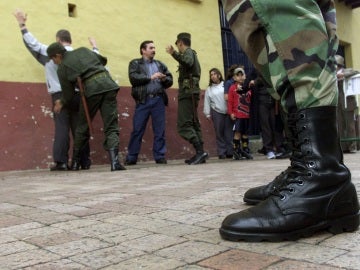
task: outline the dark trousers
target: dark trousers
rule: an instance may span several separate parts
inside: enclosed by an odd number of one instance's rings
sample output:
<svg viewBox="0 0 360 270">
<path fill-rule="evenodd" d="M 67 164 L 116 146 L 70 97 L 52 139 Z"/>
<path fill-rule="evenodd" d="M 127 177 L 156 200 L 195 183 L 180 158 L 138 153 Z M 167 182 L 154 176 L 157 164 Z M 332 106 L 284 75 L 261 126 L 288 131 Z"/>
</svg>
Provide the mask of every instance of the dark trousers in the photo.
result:
<svg viewBox="0 0 360 270">
<path fill-rule="evenodd" d="M 69 158 L 68 152 L 70 145 L 70 138 L 69 133 L 71 133 L 74 139 L 78 119 L 79 101 L 80 103 L 79 95 L 75 95 L 71 103 L 68 107 L 64 107 L 59 113 L 54 113 L 55 132 L 54 136 L 53 151 L 53 158 L 55 162 L 67 163 Z M 83 165 L 87 165 L 89 160 L 90 150 L 89 143 L 87 142 L 84 147 L 81 153 L 80 162 Z M 52 95 L 52 105 L 57 100 L 61 98 L 61 91 Z"/>
<path fill-rule="evenodd" d="M 101 117 L 103 122 L 105 139 L 104 138 L 103 146 L 105 150 L 118 149 L 119 145 L 119 132 L 118 119 L 117 102 L 116 98 L 118 90 L 113 90 L 88 97 L 87 102 L 90 118 L 93 119 L 97 112 L 100 111 Z M 79 160 L 81 155 L 80 151 L 83 150 L 89 140 L 89 127 L 87 122 L 85 113 L 82 102 L 80 104 L 78 124 L 77 125 L 74 142 L 74 157 L 72 158 Z"/>
<path fill-rule="evenodd" d="M 232 156 L 233 154 L 233 144 L 232 144 L 234 133 L 233 129 L 234 127 L 234 120 L 232 120 L 230 116 L 227 114 L 225 121 L 225 126 L 224 135 L 226 139 L 227 142 L 230 141 L 230 145 L 227 145 L 227 149 L 226 152 L 228 156 Z"/>
<path fill-rule="evenodd" d="M 274 103 L 266 102 L 259 102 L 259 110 L 261 133 L 264 148 L 265 148 L 266 152 L 273 151 L 275 150 L 279 152 L 284 142 L 284 138 L 283 134 L 276 129 L 276 124 L 275 107 Z"/>
<path fill-rule="evenodd" d="M 198 95 L 193 95 L 193 98 L 183 98 L 178 100 L 177 128 L 178 134 L 184 139 L 193 145 L 198 144 L 203 144 L 201 129 L 197 111 L 198 106 L 199 102 L 199 98 Z"/>
<path fill-rule="evenodd" d="M 151 117 L 152 122 L 153 136 L 154 134 L 153 143 L 153 158 L 157 160 L 165 157 L 166 150 L 165 129 L 165 107 L 162 96 L 156 96 L 154 97 L 147 97 L 144 105 L 140 103 L 136 105 L 135 111 L 133 119 L 133 129 L 128 146 L 128 152 L 126 160 L 129 161 L 137 161 L 138 155 L 140 151 L 142 142 L 142 138 L 145 132 L 149 117 Z"/>
<path fill-rule="evenodd" d="M 223 114 L 215 111 L 212 108 L 210 112 L 213 123 L 215 131 L 216 138 L 217 152 L 218 155 L 232 155 L 232 151 L 233 147 L 232 142 L 232 132 L 230 137 L 225 136 L 230 132 L 227 132 L 226 121 L 228 114 Z M 230 126 L 230 131 L 232 131 L 232 126 L 231 128 Z M 231 151 L 227 150 L 231 148 Z"/>
</svg>

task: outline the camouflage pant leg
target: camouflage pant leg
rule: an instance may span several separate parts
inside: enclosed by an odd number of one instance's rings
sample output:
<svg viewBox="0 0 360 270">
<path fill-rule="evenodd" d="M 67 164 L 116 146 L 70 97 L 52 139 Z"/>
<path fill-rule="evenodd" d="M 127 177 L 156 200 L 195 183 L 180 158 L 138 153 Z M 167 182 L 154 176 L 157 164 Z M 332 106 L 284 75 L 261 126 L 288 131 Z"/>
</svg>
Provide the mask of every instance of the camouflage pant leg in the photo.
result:
<svg viewBox="0 0 360 270">
<path fill-rule="evenodd" d="M 241 47 L 264 78 L 273 88 L 271 93 L 273 97 L 277 99 L 281 98 L 281 103 L 285 112 L 311 107 L 333 105 L 337 105 L 337 88 L 335 72 L 334 57 L 338 44 L 336 33 L 336 20 L 333 0 L 309 0 L 305 1 L 285 0 L 270 1 L 266 0 L 223 0 L 226 16 L 231 28 Z"/>
</svg>

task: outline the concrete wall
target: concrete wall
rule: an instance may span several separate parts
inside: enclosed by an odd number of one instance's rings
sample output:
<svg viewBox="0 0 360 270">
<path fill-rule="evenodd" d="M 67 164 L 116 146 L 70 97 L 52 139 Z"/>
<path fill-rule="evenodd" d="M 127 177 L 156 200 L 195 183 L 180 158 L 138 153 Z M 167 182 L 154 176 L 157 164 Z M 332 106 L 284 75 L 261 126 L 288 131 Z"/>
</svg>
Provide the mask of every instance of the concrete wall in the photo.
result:
<svg viewBox="0 0 360 270">
<path fill-rule="evenodd" d="M 336 2 L 337 16 L 338 35 L 341 44 L 345 46 L 345 58 L 347 67 L 351 67 L 357 70 L 360 70 L 360 52 L 359 48 L 360 44 L 359 28 L 360 22 L 360 8 L 354 9 L 352 10 L 342 2 Z"/>
</svg>

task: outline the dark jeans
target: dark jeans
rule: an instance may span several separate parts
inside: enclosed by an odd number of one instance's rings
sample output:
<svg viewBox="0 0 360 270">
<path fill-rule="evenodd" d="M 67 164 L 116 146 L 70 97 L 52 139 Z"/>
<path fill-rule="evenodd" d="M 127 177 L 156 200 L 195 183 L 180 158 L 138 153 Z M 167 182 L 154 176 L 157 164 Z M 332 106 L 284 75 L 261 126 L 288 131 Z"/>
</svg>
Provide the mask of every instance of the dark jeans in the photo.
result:
<svg viewBox="0 0 360 270">
<path fill-rule="evenodd" d="M 142 138 L 145 132 L 149 118 L 151 116 L 153 133 L 154 137 L 153 142 L 153 159 L 158 160 L 165 157 L 166 150 L 165 131 L 165 107 L 163 99 L 161 96 L 156 96 L 154 97 L 147 97 L 144 105 L 140 103 L 136 105 L 136 107 L 133 119 L 133 129 L 128 146 L 128 152 L 126 160 L 129 161 L 137 161 L 138 155 L 140 151 L 142 142 Z"/>
<path fill-rule="evenodd" d="M 283 133 L 276 129 L 276 124 L 275 107 L 274 103 L 264 102 L 259 102 L 259 109 L 260 123 L 263 145 L 266 151 L 267 152 L 275 150 L 279 152 L 284 143 L 284 137 Z"/>
<path fill-rule="evenodd" d="M 68 154 L 70 143 L 70 138 L 69 134 L 70 130 L 74 139 L 78 118 L 79 105 L 80 99 L 78 94 L 74 96 L 74 98 L 69 106 L 65 107 L 58 113 L 54 113 L 55 132 L 54 136 L 53 151 L 53 158 L 55 162 L 67 163 L 69 158 Z M 89 161 L 90 152 L 89 141 L 84 146 L 80 154 L 80 164 L 84 165 L 88 165 Z M 61 91 L 52 95 L 52 102 L 53 106 L 56 100 L 61 98 Z"/>
</svg>

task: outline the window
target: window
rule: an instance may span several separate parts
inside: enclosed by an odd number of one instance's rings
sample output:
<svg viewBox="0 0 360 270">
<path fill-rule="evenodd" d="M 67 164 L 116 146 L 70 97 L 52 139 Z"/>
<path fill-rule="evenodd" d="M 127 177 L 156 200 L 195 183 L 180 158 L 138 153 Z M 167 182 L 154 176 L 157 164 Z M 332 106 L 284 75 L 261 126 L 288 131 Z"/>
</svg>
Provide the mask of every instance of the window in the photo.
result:
<svg viewBox="0 0 360 270">
<path fill-rule="evenodd" d="M 245 66 L 245 71 L 248 75 L 253 69 L 253 65 L 238 44 L 237 40 L 232 33 L 224 13 L 221 1 L 219 1 L 219 13 L 221 30 L 222 44 L 224 68 L 225 73 L 229 67 L 234 64 L 241 64 Z"/>
<path fill-rule="evenodd" d="M 68 3 L 68 16 L 71 17 L 76 17 L 77 15 L 76 5 L 74 4 Z"/>
</svg>

